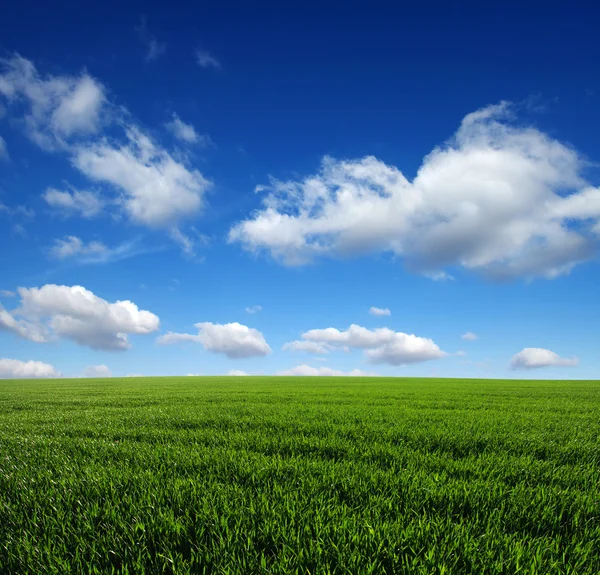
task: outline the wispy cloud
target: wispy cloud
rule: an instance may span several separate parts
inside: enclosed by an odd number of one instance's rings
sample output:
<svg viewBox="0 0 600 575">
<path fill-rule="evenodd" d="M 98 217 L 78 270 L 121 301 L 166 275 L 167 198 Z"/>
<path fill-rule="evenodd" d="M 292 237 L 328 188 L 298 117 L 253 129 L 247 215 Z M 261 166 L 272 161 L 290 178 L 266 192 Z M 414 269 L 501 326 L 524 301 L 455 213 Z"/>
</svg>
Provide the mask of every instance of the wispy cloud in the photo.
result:
<svg viewBox="0 0 600 575">
<path fill-rule="evenodd" d="M 85 242 L 76 236 L 66 236 L 65 238 L 54 240 L 54 245 L 48 250 L 48 254 L 51 259 L 60 260 L 70 260 L 80 264 L 105 264 L 119 261 L 147 253 L 158 251 L 158 248 L 153 248 L 143 247 L 140 243 L 140 238 L 125 242 L 111 248 L 98 241 Z"/>
<path fill-rule="evenodd" d="M 213 55 L 209 52 L 201 48 L 197 48 L 195 52 L 195 58 L 198 65 L 204 68 L 213 68 L 217 70 L 221 70 L 222 66 L 219 60 Z"/>
<path fill-rule="evenodd" d="M 254 306 L 247 307 L 246 306 L 245 311 L 250 314 L 254 314 L 259 312 L 262 310 L 262 306 L 258 305 L 254 305 Z"/>
<path fill-rule="evenodd" d="M 149 62 L 154 60 L 166 52 L 166 42 L 159 42 L 153 34 L 149 30 L 146 22 L 146 18 L 142 16 L 139 23 L 135 28 L 136 33 L 146 48 L 145 60 Z"/>
</svg>

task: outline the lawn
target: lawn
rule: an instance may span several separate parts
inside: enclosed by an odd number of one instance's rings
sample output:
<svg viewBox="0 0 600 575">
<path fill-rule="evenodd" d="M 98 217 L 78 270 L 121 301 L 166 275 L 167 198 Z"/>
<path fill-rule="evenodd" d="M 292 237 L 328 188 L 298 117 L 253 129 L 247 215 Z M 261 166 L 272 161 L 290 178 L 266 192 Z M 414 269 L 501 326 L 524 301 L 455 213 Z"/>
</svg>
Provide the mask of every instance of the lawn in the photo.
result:
<svg viewBox="0 0 600 575">
<path fill-rule="evenodd" d="M 600 565 L 600 382 L 359 378 L 183 377 L 92 380 L 0 381 L 0 572 L 17 574 L 122 573 L 339 574 L 394 573 L 427 574 L 599 574 Z"/>
</svg>

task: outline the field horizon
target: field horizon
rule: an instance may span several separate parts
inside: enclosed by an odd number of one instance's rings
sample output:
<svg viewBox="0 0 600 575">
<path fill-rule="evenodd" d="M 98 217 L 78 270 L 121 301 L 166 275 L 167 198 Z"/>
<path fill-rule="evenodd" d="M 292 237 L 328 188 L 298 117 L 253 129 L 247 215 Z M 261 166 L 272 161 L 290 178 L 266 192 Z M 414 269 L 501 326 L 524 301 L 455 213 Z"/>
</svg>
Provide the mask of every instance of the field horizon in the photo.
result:
<svg viewBox="0 0 600 575">
<path fill-rule="evenodd" d="M 0 563 L 6 573 L 404 573 L 591 574 L 599 572 L 600 520 L 600 381 L 432 379 L 425 378 L 246 376 L 186 377 L 35 380 L 5 380 L 0 383 Z"/>
</svg>

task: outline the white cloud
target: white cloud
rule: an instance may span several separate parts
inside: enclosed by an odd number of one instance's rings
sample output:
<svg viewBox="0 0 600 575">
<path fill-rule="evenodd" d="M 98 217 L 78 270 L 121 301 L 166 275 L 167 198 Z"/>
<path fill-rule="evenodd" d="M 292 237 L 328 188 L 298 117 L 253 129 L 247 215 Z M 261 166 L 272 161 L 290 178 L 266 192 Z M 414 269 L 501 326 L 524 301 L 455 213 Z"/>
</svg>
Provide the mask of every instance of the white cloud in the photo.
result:
<svg viewBox="0 0 600 575">
<path fill-rule="evenodd" d="M 105 253 L 107 251 L 107 247 L 103 244 L 101 242 L 93 241 L 86 244 L 79 238 L 75 236 L 68 236 L 64 239 L 55 239 L 52 248 L 50 248 L 49 253 L 50 257 L 60 260 L 75 256 L 96 255 Z"/>
<path fill-rule="evenodd" d="M 282 348 L 283 350 L 296 351 L 301 351 L 310 353 L 323 354 L 329 353 L 329 348 L 325 345 L 316 342 L 310 341 L 300 341 L 296 340 L 291 342 L 285 343 Z"/>
<path fill-rule="evenodd" d="M 262 311 L 262 306 L 258 305 L 254 305 L 254 306 L 247 307 L 246 306 L 245 311 L 250 314 L 254 314 L 259 312 Z"/>
<path fill-rule="evenodd" d="M 478 339 L 478 336 L 475 334 L 471 332 L 467 332 L 461 336 L 461 339 L 467 341 L 474 341 Z"/>
<path fill-rule="evenodd" d="M 48 284 L 38 288 L 18 288 L 21 306 L 9 312 L 0 306 L 0 329 L 12 332 L 25 339 L 42 343 L 62 338 L 71 340 L 80 345 L 100 350 L 124 350 L 129 348 L 128 334 L 148 334 L 159 329 L 159 318 L 149 311 L 141 310 L 131 301 L 118 301 L 110 303 L 81 286 L 63 286 Z"/>
<path fill-rule="evenodd" d="M 125 242 L 113 248 L 108 247 L 102 243 L 97 241 L 92 241 L 86 244 L 85 242 L 76 236 L 68 236 L 63 239 L 55 239 L 54 244 L 48 251 L 49 257 L 57 260 L 73 259 L 82 264 L 103 264 L 118 261 L 132 257 L 139 254 L 148 252 L 150 250 L 139 247 L 137 240 Z"/>
<path fill-rule="evenodd" d="M 269 187 L 259 186 L 256 191 L 267 191 L 263 208 L 230 229 L 229 242 L 239 242 L 250 251 L 268 250 L 275 259 L 287 265 L 304 265 L 321 256 L 348 256 L 378 252 L 389 252 L 401 257 L 411 270 L 441 278 L 445 267 L 458 266 L 497 278 L 540 276 L 550 278 L 569 272 L 573 266 L 592 257 L 599 241 L 591 229 L 600 221 L 600 188 L 590 187 L 580 174 L 585 163 L 574 150 L 534 128 L 524 128 L 511 123 L 510 105 L 503 103 L 466 115 L 453 139 L 426 155 L 414 181 L 407 180 L 400 170 L 371 156 L 356 160 L 324 159 L 319 173 L 299 181 L 282 182 L 273 179 Z"/>
<path fill-rule="evenodd" d="M 13 359 L 0 359 L 0 379 L 50 378 L 54 378 L 61 377 L 62 374 L 51 365 L 38 361 L 29 361 L 25 362 Z"/>
<path fill-rule="evenodd" d="M 7 297 L 15 297 L 16 295 L 16 293 L 12 291 L 8 290 L 0 290 L 0 296 Z"/>
<path fill-rule="evenodd" d="M 0 59 L 0 96 L 4 97 L 10 107 L 22 104 L 25 110 L 22 120 L 27 135 L 37 144 L 45 149 L 55 149 L 67 146 L 68 140 L 78 136 L 87 136 L 95 133 L 101 128 L 106 100 L 104 87 L 87 73 L 76 76 L 51 76 L 41 77 L 32 62 L 16 54 L 11 59 Z"/>
<path fill-rule="evenodd" d="M 323 345 L 328 347 L 332 346 L 342 349 L 343 347 L 365 349 L 365 358 L 371 363 L 387 363 L 393 365 L 402 365 L 442 358 L 449 355 L 430 339 L 393 331 L 387 328 L 381 328 L 372 330 L 353 324 L 345 331 L 340 331 L 335 328 L 318 329 L 310 330 L 302 334 L 303 340 Z"/>
<path fill-rule="evenodd" d="M 577 366 L 579 362 L 578 358 L 562 358 L 557 354 L 547 349 L 539 348 L 525 348 L 513 356 L 511 363 L 511 369 L 517 369 L 521 368 L 528 369 L 555 366 Z"/>
<path fill-rule="evenodd" d="M 182 121 L 177 114 L 173 113 L 173 119 L 165 124 L 166 128 L 179 140 L 191 144 L 197 144 L 205 146 L 210 143 L 210 138 L 204 135 L 198 134 L 193 126 Z"/>
<path fill-rule="evenodd" d="M 79 146 L 73 159 L 74 165 L 88 177 L 96 181 L 110 184 L 119 192 L 123 194 L 120 201 L 131 219 L 136 223 L 151 227 L 175 227 L 180 220 L 194 216 L 201 209 L 204 192 L 212 185 L 197 169 L 190 170 L 176 160 L 165 150 L 155 145 L 152 140 L 135 127 L 129 125 L 126 129 L 128 144 L 121 146 L 114 146 L 105 141 Z"/>
<path fill-rule="evenodd" d="M 368 377 L 375 377 L 379 374 L 371 372 L 365 372 L 359 369 L 355 369 L 349 372 L 345 372 L 327 367 L 323 366 L 316 368 L 303 364 L 290 369 L 277 372 L 276 375 L 283 376 L 345 376 Z"/>
<path fill-rule="evenodd" d="M 462 350 L 458 350 L 454 355 L 462 357 L 464 357 L 468 354 L 464 351 Z"/>
<path fill-rule="evenodd" d="M 104 206 L 104 202 L 96 193 L 89 191 L 71 190 L 73 191 L 63 191 L 50 187 L 41 195 L 49 206 L 59 211 L 66 216 L 76 215 L 86 218 L 91 218 L 99 214 L 102 210 Z"/>
<path fill-rule="evenodd" d="M 235 370 L 230 370 L 227 375 L 230 376 L 248 376 L 249 374 L 241 370 L 233 369 Z"/>
<path fill-rule="evenodd" d="M 209 52 L 200 48 L 198 48 L 195 53 L 196 62 L 200 66 L 204 68 L 213 68 L 219 70 L 221 69 L 221 62 Z"/>
<path fill-rule="evenodd" d="M 145 17 L 142 17 L 139 24 L 135 28 L 135 30 L 146 49 L 146 53 L 145 60 L 148 62 L 153 61 L 166 52 L 166 42 L 159 42 L 154 35 L 150 33 L 147 26 Z"/>
<path fill-rule="evenodd" d="M 390 309 L 386 308 L 382 308 L 374 307 L 374 306 L 369 309 L 369 314 L 376 316 L 389 316 L 392 314 L 391 313 Z"/>
<path fill-rule="evenodd" d="M 199 343 L 208 351 L 225 354 L 229 358 L 239 359 L 267 355 L 272 351 L 261 332 L 257 330 L 238 323 L 218 324 L 207 322 L 202 322 L 194 325 L 200 332 L 196 334 L 182 334 L 170 332 L 158 338 L 157 342 L 163 345 L 174 344 L 184 342 L 192 342 Z"/>
<path fill-rule="evenodd" d="M 112 378 L 112 372 L 105 364 L 100 364 L 86 367 L 82 373 L 82 377 L 87 378 Z"/>
</svg>

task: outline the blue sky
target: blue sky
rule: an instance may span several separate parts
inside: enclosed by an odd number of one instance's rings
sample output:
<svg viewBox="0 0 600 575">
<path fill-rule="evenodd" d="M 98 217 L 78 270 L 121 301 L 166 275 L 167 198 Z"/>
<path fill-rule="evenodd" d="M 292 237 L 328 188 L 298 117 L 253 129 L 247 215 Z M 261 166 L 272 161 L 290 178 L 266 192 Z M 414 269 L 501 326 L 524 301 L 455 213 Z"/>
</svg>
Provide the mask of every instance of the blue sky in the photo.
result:
<svg viewBox="0 0 600 575">
<path fill-rule="evenodd" d="M 542 2 L 449 5 L 443 2 L 338 4 L 240 3 L 54 3 L 51 7 L 24 0 L 5 9 L 0 34 L 0 377 L 274 373 L 473 377 L 597 378 L 600 306 L 598 302 L 600 219 L 600 103 L 598 9 L 588 3 Z"/>
</svg>

